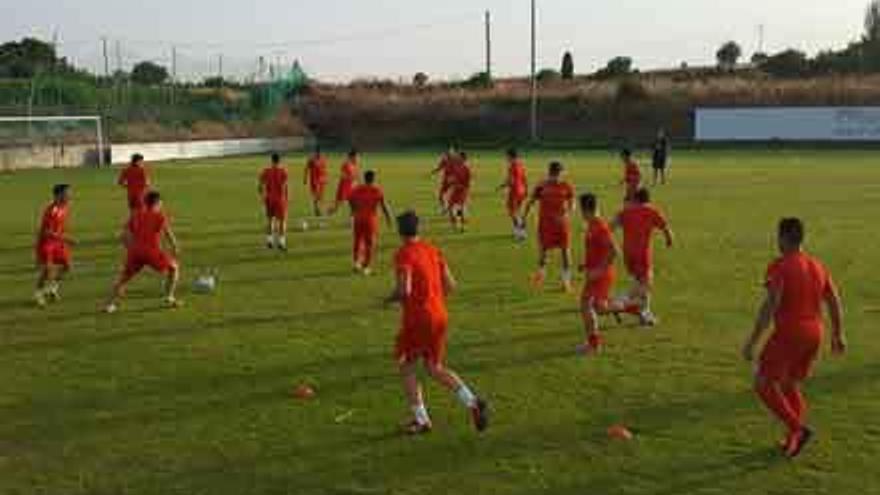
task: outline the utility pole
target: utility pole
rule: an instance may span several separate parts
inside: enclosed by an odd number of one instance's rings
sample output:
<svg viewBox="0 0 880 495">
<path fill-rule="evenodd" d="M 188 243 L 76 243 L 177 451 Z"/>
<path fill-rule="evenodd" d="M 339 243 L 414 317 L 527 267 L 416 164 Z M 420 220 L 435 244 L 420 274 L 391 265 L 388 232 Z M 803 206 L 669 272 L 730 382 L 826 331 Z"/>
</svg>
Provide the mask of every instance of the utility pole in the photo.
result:
<svg viewBox="0 0 880 495">
<path fill-rule="evenodd" d="M 488 80 L 492 81 L 492 58 L 491 35 L 491 13 L 487 10 L 485 13 L 485 26 L 486 48 L 486 72 Z"/>
<path fill-rule="evenodd" d="M 171 52 L 171 58 L 172 62 L 171 73 L 171 89 L 170 96 L 171 104 L 174 105 L 175 103 L 175 96 L 177 80 L 177 54 L 176 47 L 172 45 Z"/>
<path fill-rule="evenodd" d="M 121 44 L 119 40 L 116 40 L 115 45 L 116 65 L 116 69 L 117 73 L 122 73 L 122 63 Z"/>
<path fill-rule="evenodd" d="M 107 40 L 106 36 L 101 38 L 102 44 L 102 49 L 104 64 L 104 72 L 105 78 L 109 79 L 109 62 L 108 51 Z"/>
<path fill-rule="evenodd" d="M 223 55 L 221 54 L 219 55 L 218 56 L 218 76 L 220 80 L 221 82 L 223 78 Z"/>
<path fill-rule="evenodd" d="M 765 32 L 765 28 L 764 24 L 760 24 L 758 30 L 758 53 L 764 53 Z"/>
<path fill-rule="evenodd" d="M 536 63 L 536 0 L 531 0 L 531 119 L 531 138 L 533 142 L 538 142 L 538 129 L 537 112 L 538 108 L 537 95 L 538 88 L 537 85 L 536 70 L 537 72 Z"/>
</svg>

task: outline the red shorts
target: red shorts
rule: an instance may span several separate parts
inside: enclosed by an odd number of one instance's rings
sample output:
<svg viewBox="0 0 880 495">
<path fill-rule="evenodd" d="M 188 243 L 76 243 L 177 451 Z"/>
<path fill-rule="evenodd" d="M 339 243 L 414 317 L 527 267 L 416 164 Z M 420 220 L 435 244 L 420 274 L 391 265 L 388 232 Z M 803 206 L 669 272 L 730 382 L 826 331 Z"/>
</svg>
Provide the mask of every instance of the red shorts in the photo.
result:
<svg viewBox="0 0 880 495">
<path fill-rule="evenodd" d="M 793 335 L 776 331 L 767 342 L 761 354 L 757 374 L 761 378 L 773 381 L 783 382 L 790 381 L 802 381 L 810 376 L 813 366 L 819 355 L 822 341 L 822 331 L 820 326 L 819 328 L 800 332 Z"/>
<path fill-rule="evenodd" d="M 633 253 L 625 253 L 624 260 L 628 273 L 636 280 L 640 283 L 648 285 L 652 283 L 653 279 L 653 267 L 651 255 L 647 253 L 631 254 Z"/>
<path fill-rule="evenodd" d="M 135 248 L 128 251 L 124 273 L 126 278 L 132 277 L 138 273 L 145 267 L 149 267 L 159 273 L 167 273 L 170 269 L 176 265 L 176 260 L 166 253 L 159 249 L 139 249 Z"/>
<path fill-rule="evenodd" d="M 66 243 L 58 240 L 49 240 L 40 242 L 36 248 L 36 258 L 39 265 L 43 266 L 54 265 L 59 265 L 69 269 L 71 260 L 71 252 Z"/>
<path fill-rule="evenodd" d="M 351 193 L 354 188 L 354 183 L 350 181 L 340 181 L 338 185 L 335 198 L 337 202 L 345 202 L 349 200 Z"/>
<path fill-rule="evenodd" d="M 266 215 L 269 218 L 284 220 L 287 218 L 288 203 L 285 198 L 276 198 L 268 197 L 264 199 Z"/>
<path fill-rule="evenodd" d="M 554 222 L 541 220 L 538 226 L 540 246 L 545 251 L 553 249 L 568 249 L 570 246 L 570 227 L 565 223 Z"/>
<path fill-rule="evenodd" d="M 325 181 L 321 180 L 312 179 L 309 184 L 310 190 L 312 196 L 315 200 L 319 200 L 323 199 L 325 191 L 326 185 Z"/>
<path fill-rule="evenodd" d="M 450 206 L 456 206 L 461 207 L 465 206 L 468 200 L 469 196 L 469 189 L 462 187 L 452 187 L 451 190 L 449 200 Z"/>
<path fill-rule="evenodd" d="M 615 273 L 613 269 L 608 269 L 603 276 L 595 280 L 589 280 L 585 283 L 582 294 L 582 302 L 592 305 L 596 309 L 602 311 L 609 307 L 611 288 L 612 290 L 615 280 Z"/>
<path fill-rule="evenodd" d="M 145 197 L 145 191 L 141 191 L 139 192 L 129 192 L 128 197 L 128 204 L 130 210 L 137 210 L 143 208 L 145 205 L 144 201 Z"/>
<path fill-rule="evenodd" d="M 394 355 L 399 364 L 415 361 L 421 359 L 433 364 L 441 364 L 445 362 L 447 342 L 448 314 L 444 311 L 437 311 L 419 310 L 410 312 L 404 311 L 403 325 L 397 337 Z"/>
<path fill-rule="evenodd" d="M 527 197 L 525 193 L 511 192 L 508 194 L 507 205 L 508 213 L 512 216 L 517 214 L 519 212 Z"/>
<path fill-rule="evenodd" d="M 439 197 L 444 198 L 451 189 L 452 187 L 452 183 L 448 181 L 444 180 L 441 184 L 439 190 Z"/>
<path fill-rule="evenodd" d="M 362 240 L 374 240 L 377 236 L 379 228 L 379 222 L 377 218 L 361 219 L 355 217 L 353 228 L 355 238 Z"/>
</svg>

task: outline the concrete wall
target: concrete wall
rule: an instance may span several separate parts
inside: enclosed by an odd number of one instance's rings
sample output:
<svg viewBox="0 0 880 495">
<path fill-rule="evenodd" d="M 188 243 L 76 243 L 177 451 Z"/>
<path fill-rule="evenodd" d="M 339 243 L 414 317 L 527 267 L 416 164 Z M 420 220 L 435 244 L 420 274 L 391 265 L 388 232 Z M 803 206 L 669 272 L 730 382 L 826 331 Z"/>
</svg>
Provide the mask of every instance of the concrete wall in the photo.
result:
<svg viewBox="0 0 880 495">
<path fill-rule="evenodd" d="M 237 155 L 267 153 L 271 151 L 286 151 L 303 149 L 309 144 L 307 137 L 287 137 L 283 138 L 199 141 L 168 143 L 141 143 L 112 145 L 112 164 L 128 163 L 132 154 L 139 153 L 143 155 L 147 161 L 153 162 L 167 160 L 231 156 Z"/>
<path fill-rule="evenodd" d="M 39 145 L 40 146 L 27 147 L 0 148 L 0 171 L 31 168 L 44 168 L 77 167 L 97 164 L 97 152 L 94 145 L 67 145 L 63 146 Z"/>
<path fill-rule="evenodd" d="M 150 162 L 179 159 L 189 159 L 265 153 L 272 151 L 281 151 L 301 150 L 310 144 L 310 138 L 302 137 L 288 137 L 284 138 L 199 141 L 163 143 L 136 143 L 112 145 L 110 152 L 113 164 L 127 163 L 133 153 L 141 153 Z M 0 170 L 93 166 L 99 164 L 96 145 L 74 145 L 58 146 L 42 145 L 33 147 L 0 147 Z"/>
</svg>

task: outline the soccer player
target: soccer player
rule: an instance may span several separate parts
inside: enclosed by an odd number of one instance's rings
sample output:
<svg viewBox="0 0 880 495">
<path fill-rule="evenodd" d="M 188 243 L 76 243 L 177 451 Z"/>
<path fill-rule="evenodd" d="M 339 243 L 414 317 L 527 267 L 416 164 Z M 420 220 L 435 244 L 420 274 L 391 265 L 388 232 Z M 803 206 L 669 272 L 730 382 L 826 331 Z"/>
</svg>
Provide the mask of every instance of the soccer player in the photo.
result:
<svg viewBox="0 0 880 495">
<path fill-rule="evenodd" d="M 651 203 L 650 192 L 642 187 L 634 195 L 633 202 L 625 205 L 623 209 L 617 216 L 613 224 L 615 228 L 621 228 L 623 232 L 623 241 L 624 263 L 635 284 L 629 295 L 629 304 L 638 304 L 642 309 L 640 315 L 641 323 L 646 326 L 653 326 L 658 322 L 650 307 L 653 281 L 653 253 L 652 236 L 655 230 L 660 230 L 664 235 L 667 247 L 672 248 L 674 241 L 673 234 L 664 215 Z"/>
<path fill-rule="evenodd" d="M 287 242 L 286 238 L 288 206 L 288 172 L 281 164 L 281 156 L 275 152 L 271 156 L 271 165 L 265 168 L 260 175 L 258 183 L 258 191 L 264 202 L 267 221 L 266 233 L 267 237 L 266 244 L 269 249 L 277 248 L 283 251 L 287 251 Z"/>
<path fill-rule="evenodd" d="M 391 216 L 390 211 L 381 188 L 375 184 L 376 176 L 375 171 L 367 171 L 364 175 L 364 184 L 355 187 L 351 193 L 349 199 L 353 220 L 353 254 L 354 270 L 365 275 L 370 275 L 373 256 L 377 243 L 379 230 L 378 211 L 381 208 L 387 224 L 391 225 Z"/>
<path fill-rule="evenodd" d="M 452 164 L 448 201 L 448 210 L 450 221 L 454 229 L 459 232 L 464 232 L 467 220 L 466 215 L 467 211 L 467 207 L 473 176 L 466 152 L 460 152 L 457 160 Z"/>
<path fill-rule="evenodd" d="M 348 154 L 346 160 L 341 167 L 340 175 L 335 198 L 335 203 L 332 209 L 331 213 L 335 213 L 342 203 L 347 203 L 351 192 L 357 184 L 358 172 L 359 167 L 358 163 L 359 159 L 359 152 L 353 149 Z"/>
<path fill-rule="evenodd" d="M 652 148 L 653 182 L 655 186 L 659 183 L 666 184 L 667 174 L 666 174 L 669 158 L 670 144 L 665 130 L 660 129 Z"/>
<path fill-rule="evenodd" d="M 127 254 L 125 266 L 113 288 L 112 295 L 105 308 L 105 313 L 115 313 L 118 309 L 118 305 L 124 295 L 127 284 L 146 266 L 166 276 L 164 300 L 169 307 L 178 307 L 180 302 L 174 297 L 179 277 L 179 265 L 176 259 L 178 252 L 178 244 L 176 238 L 162 209 L 162 202 L 160 194 L 154 190 L 145 195 L 145 208 L 133 211 L 121 235 L 123 244 L 126 248 Z M 170 254 L 162 250 L 163 237 L 170 249 Z"/>
<path fill-rule="evenodd" d="M 322 206 L 327 180 L 327 160 L 323 155 L 320 147 L 316 147 L 314 153 L 309 159 L 305 168 L 303 184 L 308 186 L 312 197 L 313 209 L 315 216 L 319 216 L 323 215 Z"/>
<path fill-rule="evenodd" d="M 487 402 L 477 397 L 458 375 L 445 366 L 447 343 L 448 317 L 446 299 L 455 287 L 455 280 L 440 250 L 419 238 L 419 217 L 410 210 L 397 218 L 398 230 L 402 240 L 402 246 L 395 255 L 396 283 L 394 291 L 386 300 L 387 304 L 400 303 L 402 310 L 402 325 L 396 340 L 395 354 L 407 399 L 414 417 L 405 427 L 406 433 L 415 435 L 430 432 L 433 426 L 425 405 L 420 384 L 416 372 L 417 365 L 421 361 L 432 378 L 454 393 L 462 404 L 470 411 L 473 424 L 478 431 L 486 430 L 489 422 Z"/>
<path fill-rule="evenodd" d="M 445 214 L 448 210 L 448 194 L 452 184 L 452 170 L 458 158 L 458 154 L 454 145 L 450 145 L 449 149 L 443 154 L 436 168 L 432 170 L 431 175 L 441 174 L 441 179 L 438 191 L 438 200 L 441 213 Z"/>
<path fill-rule="evenodd" d="M 570 213 L 574 210 L 574 200 L 575 196 L 574 187 L 562 178 L 564 170 L 563 165 L 559 162 L 553 162 L 549 165 L 548 178 L 535 188 L 530 199 L 526 205 L 519 225 L 524 225 L 535 202 L 539 204 L 539 222 L 538 226 L 539 242 L 539 268 L 532 278 L 532 282 L 535 287 L 543 286 L 546 276 L 547 253 L 558 248 L 562 254 L 562 285 L 567 292 L 572 290 Z"/>
<path fill-rule="evenodd" d="M 133 211 L 144 207 L 144 197 L 150 186 L 149 175 L 144 165 L 144 157 L 140 154 L 133 154 L 129 165 L 120 172 L 117 183 L 121 186 L 127 188 L 129 209 Z"/>
<path fill-rule="evenodd" d="M 609 224 L 600 216 L 598 201 L 595 195 L 588 193 L 579 197 L 582 216 L 587 225 L 585 237 L 585 256 L 582 268 L 586 275 L 586 279 L 581 298 L 581 310 L 584 326 L 587 334 L 585 343 L 578 347 L 579 352 L 586 354 L 599 352 L 603 343 L 603 339 L 599 327 L 599 316 L 607 314 L 616 314 L 624 309 L 615 302 L 611 302 L 610 292 L 615 280 L 614 263 L 618 252 Z"/>
<path fill-rule="evenodd" d="M 70 186 L 66 184 L 59 184 L 53 187 L 53 201 L 45 207 L 37 236 L 35 248 L 36 258 L 40 272 L 36 286 L 35 301 L 41 307 L 46 305 L 47 300 L 58 300 L 60 296 L 60 283 L 70 268 L 71 258 L 70 245 L 74 242 L 66 234 L 66 221 L 69 213 L 70 197 Z"/>
<path fill-rule="evenodd" d="M 640 189 L 642 179 L 640 167 L 633 157 L 633 152 L 629 149 L 623 149 L 621 152 L 621 157 L 624 168 L 624 176 L 620 184 L 625 185 L 625 202 L 632 202 L 635 198 L 636 192 Z"/>
<path fill-rule="evenodd" d="M 520 224 L 520 215 L 524 204 L 528 195 L 528 187 L 527 182 L 526 169 L 515 148 L 511 148 L 507 152 L 508 167 L 506 181 L 499 186 L 499 190 L 506 189 L 508 193 L 507 200 L 507 211 L 513 225 L 514 237 L 518 240 L 525 240 L 525 230 L 524 226 Z"/>
<path fill-rule="evenodd" d="M 782 255 L 770 264 L 767 271 L 765 285 L 767 293 L 758 313 L 754 328 L 743 348 L 743 357 L 750 362 L 754 360 L 756 347 L 773 319 L 775 330 L 767 341 L 758 361 L 755 385 L 756 392 L 763 403 L 786 427 L 788 432 L 783 445 L 784 454 L 791 458 L 797 457 L 812 438 L 813 432 L 806 424 L 807 403 L 801 392 L 801 384 L 809 375 L 820 350 L 823 334 L 822 303 L 826 305 L 831 318 L 832 328 L 831 348 L 835 354 L 844 354 L 847 345 L 842 326 L 842 303 L 830 274 L 822 264 L 803 250 L 804 225 L 798 218 L 787 218 L 780 221 L 778 228 L 778 247 Z"/>
</svg>

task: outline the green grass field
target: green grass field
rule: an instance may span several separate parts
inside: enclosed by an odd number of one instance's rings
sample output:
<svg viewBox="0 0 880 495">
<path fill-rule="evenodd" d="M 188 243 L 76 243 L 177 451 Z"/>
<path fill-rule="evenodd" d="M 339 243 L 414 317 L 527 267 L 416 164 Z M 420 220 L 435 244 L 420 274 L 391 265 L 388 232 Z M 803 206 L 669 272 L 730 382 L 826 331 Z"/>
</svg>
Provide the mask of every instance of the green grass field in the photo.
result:
<svg viewBox="0 0 880 495">
<path fill-rule="evenodd" d="M 407 412 L 391 355 L 398 314 L 380 306 L 391 284 L 389 265 L 397 239 L 385 230 L 378 274 L 368 279 L 350 274 L 350 236 L 341 215 L 328 229 L 292 233 L 288 255 L 266 251 L 255 184 L 262 157 L 161 164 L 152 168 L 183 246 L 185 308 L 161 310 L 159 278 L 147 275 L 135 283 L 119 315 L 98 314 L 123 254 L 114 239 L 125 214 L 124 193 L 113 186 L 116 171 L 90 169 L 22 172 L 0 175 L 0 461 L 0 493 L 7 494 L 495 494 L 499 493 L 696 494 L 871 493 L 879 489 L 880 342 L 872 325 L 880 309 L 876 267 L 880 261 L 880 170 L 875 152 L 803 151 L 683 152 L 674 157 L 672 183 L 654 192 L 679 237 L 672 251 L 658 246 L 656 311 L 663 321 L 655 330 L 610 325 L 606 354 L 585 360 L 573 353 L 582 336 L 576 298 L 554 289 L 535 294 L 526 283 L 535 262 L 535 246 L 513 244 L 501 197 L 493 192 L 504 167 L 500 153 L 476 153 L 474 219 L 468 234 L 456 235 L 434 214 L 434 186 L 426 177 L 436 158 L 426 153 L 367 155 L 364 166 L 377 169 L 392 207 L 431 213 L 425 234 L 443 248 L 461 283 L 453 299 L 449 364 L 492 402 L 494 425 L 485 435 L 475 435 L 455 399 L 431 384 L 426 393 L 436 432 L 421 438 L 403 438 L 396 428 Z M 808 221 L 808 246 L 830 266 L 845 297 L 851 353 L 843 359 L 824 358 L 808 388 L 818 441 L 795 463 L 780 459 L 774 447 L 782 432 L 750 394 L 751 368 L 739 359 L 739 348 L 751 326 L 766 263 L 774 256 L 774 227 L 779 216 L 795 214 Z M 62 302 L 41 311 L 32 304 L 34 225 L 51 185 L 62 180 L 75 185 L 70 231 L 80 242 Z M 579 191 L 598 191 L 609 215 L 619 206 L 616 160 L 604 152 L 561 152 Z M 199 270 L 211 267 L 220 269 L 220 292 L 209 297 L 191 294 L 188 286 Z M 300 179 L 303 156 L 291 156 L 294 218 L 309 211 Z M 606 427 L 620 421 L 637 433 L 630 444 L 608 441 Z M 292 399 L 291 390 L 303 381 L 315 385 L 317 398 L 309 403 Z M 527 155 L 531 181 L 539 177 L 552 153 Z M 341 157 L 332 157 L 334 177 Z"/>
</svg>

